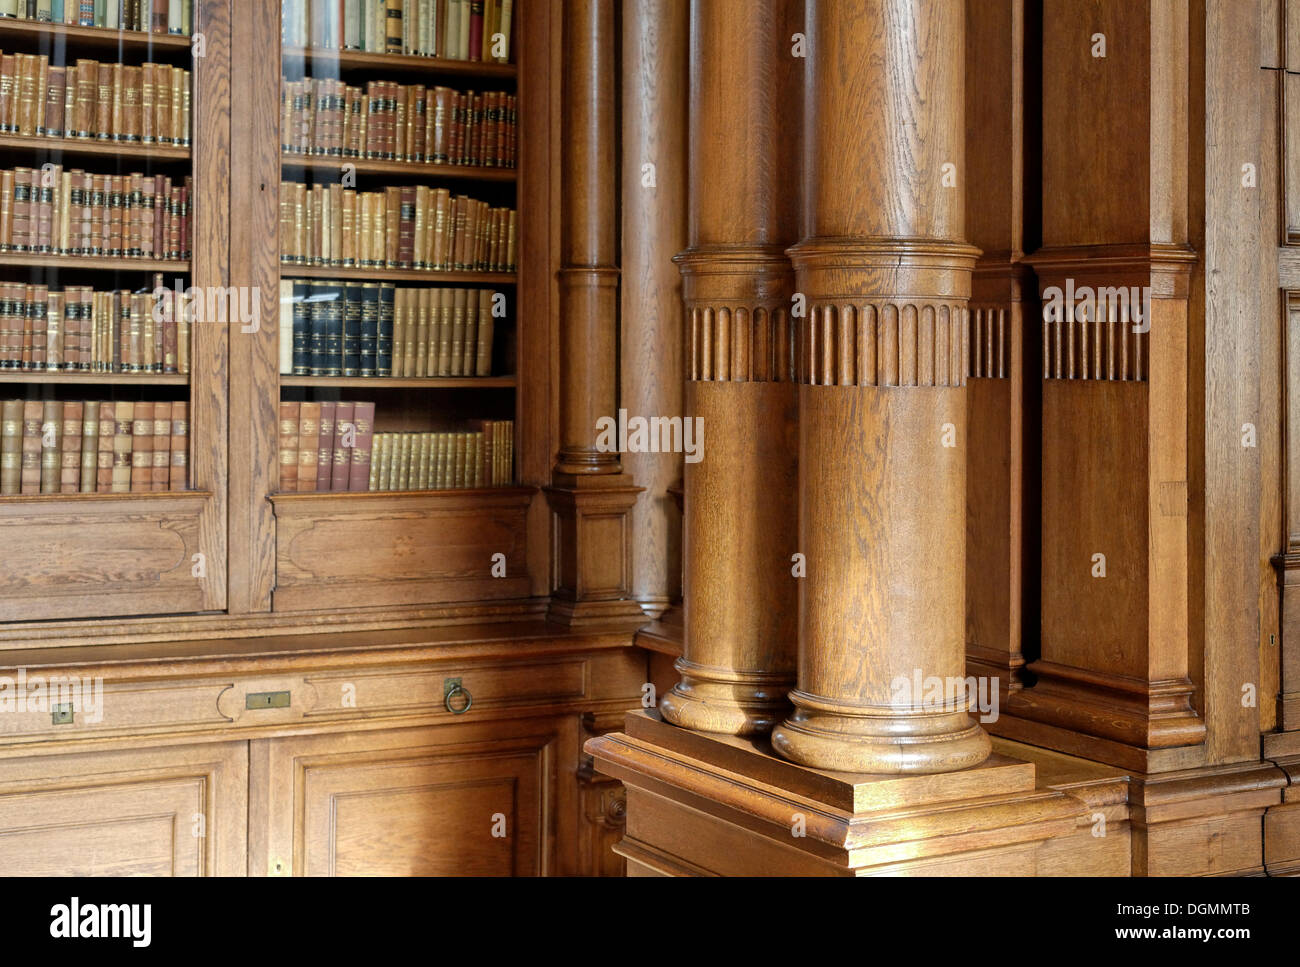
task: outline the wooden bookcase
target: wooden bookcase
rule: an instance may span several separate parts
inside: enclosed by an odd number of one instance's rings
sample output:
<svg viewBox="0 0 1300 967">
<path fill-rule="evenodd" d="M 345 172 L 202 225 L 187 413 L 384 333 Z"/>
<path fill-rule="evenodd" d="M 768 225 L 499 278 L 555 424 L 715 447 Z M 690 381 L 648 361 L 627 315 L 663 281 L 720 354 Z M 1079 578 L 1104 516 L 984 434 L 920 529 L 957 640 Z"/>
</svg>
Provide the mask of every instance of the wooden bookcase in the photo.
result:
<svg viewBox="0 0 1300 967">
<path fill-rule="evenodd" d="M 261 326 L 251 331 L 236 322 L 193 324 L 190 374 L 0 371 L 0 398 L 102 399 L 125 398 L 189 399 L 190 489 L 182 493 L 26 495 L 0 498 L 0 539 L 10 551 L 0 577 L 0 648 L 42 641 L 78 643 L 314 629 L 326 624 L 362 628 L 410 627 L 415 623 L 513 620 L 543 615 L 551 589 L 551 513 L 544 496 L 558 437 L 556 282 L 558 255 L 560 16 L 546 3 L 516 2 L 510 64 L 281 46 L 281 0 L 198 0 L 194 32 L 202 35 L 201 55 L 193 54 L 191 38 L 17 21 L 0 21 L 0 49 L 48 54 L 55 65 L 81 58 L 186 64 L 192 71 L 192 146 L 147 146 L 0 134 L 0 158 L 8 167 L 53 161 L 108 173 L 156 170 L 192 176 L 192 258 L 185 262 L 0 253 L 0 280 L 140 289 L 157 271 L 203 290 L 248 288 L 261 294 Z M 278 239 L 280 182 L 337 178 L 341 159 L 281 154 L 279 96 L 282 79 L 316 73 L 358 83 L 373 79 L 517 94 L 517 163 L 511 169 L 352 159 L 358 191 L 394 184 L 439 186 L 517 210 L 516 272 L 453 272 L 281 265 Z M 498 321 L 491 375 L 352 378 L 279 374 L 277 302 L 281 278 L 344 279 L 434 287 L 482 287 L 507 293 L 507 319 Z M 514 420 L 512 484 L 427 491 L 279 493 L 278 406 L 282 399 L 370 400 L 378 405 L 377 431 L 463 429 L 474 419 Z M 505 577 L 492 574 L 496 554 L 505 555 Z"/>
<path fill-rule="evenodd" d="M 271 603 L 273 612 L 415 607 L 432 604 L 526 598 L 530 592 L 526 544 L 527 518 L 536 488 L 514 482 L 537 478 L 536 468 L 521 466 L 515 453 L 508 485 L 412 490 L 281 492 L 277 485 L 269 496 L 274 510 L 275 586 Z M 529 347 L 527 307 L 515 272 L 290 265 L 280 262 L 279 279 L 380 283 L 414 289 L 478 288 L 506 295 L 508 316 L 496 320 L 490 375 L 364 377 L 278 374 L 278 402 L 370 401 L 376 405 L 374 461 L 378 459 L 378 434 L 394 432 L 464 431 L 480 419 L 518 421 L 530 402 L 539 372 L 520 369 L 523 358 L 537 355 Z M 522 252 L 525 211 L 521 187 L 528 150 L 521 145 L 517 167 L 465 165 L 282 153 L 281 182 L 328 186 L 348 176 L 346 186 L 363 193 L 419 185 L 444 189 L 518 211 L 516 253 Z M 280 51 L 284 80 L 331 79 L 362 88 L 370 81 L 445 87 L 458 91 L 502 91 L 519 96 L 519 115 L 535 107 L 527 101 L 527 82 L 516 65 L 420 56 L 286 46 Z M 491 573 L 494 555 L 504 555 L 505 575 Z"/>
<path fill-rule="evenodd" d="M 227 337 L 222 325 L 192 324 L 189 374 L 7 369 L 0 373 L 0 398 L 52 401 L 185 401 L 189 402 L 188 488 L 182 491 L 20 494 L 0 497 L 0 542 L 6 550 L 0 576 L 0 623 L 212 612 L 226 607 Z M 229 124 L 225 109 L 230 67 L 228 4 L 222 0 L 196 0 L 194 32 L 204 35 L 203 56 L 191 56 L 191 37 L 8 20 L 0 21 L 0 50 L 48 57 L 50 66 L 72 66 L 79 57 L 128 65 L 163 63 L 191 70 L 191 146 L 107 142 L 6 133 L 0 139 L 0 168 L 60 165 L 102 175 L 163 173 L 178 182 L 191 175 L 192 258 L 188 261 L 0 252 L 0 281 L 48 286 L 51 292 L 78 285 L 103 290 L 148 291 L 157 272 L 171 288 L 176 278 L 199 288 L 222 284 L 226 270 L 227 201 Z"/>
</svg>

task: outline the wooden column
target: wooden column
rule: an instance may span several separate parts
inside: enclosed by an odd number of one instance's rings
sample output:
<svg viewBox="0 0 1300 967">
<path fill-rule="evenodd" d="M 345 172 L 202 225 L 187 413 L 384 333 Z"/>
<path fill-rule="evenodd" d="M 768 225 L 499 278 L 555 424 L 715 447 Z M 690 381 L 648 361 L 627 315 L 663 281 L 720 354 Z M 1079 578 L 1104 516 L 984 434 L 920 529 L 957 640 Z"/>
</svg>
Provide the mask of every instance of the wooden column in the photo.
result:
<svg viewBox="0 0 1300 967">
<path fill-rule="evenodd" d="M 800 29 L 800 6 L 792 0 L 698 0 L 691 5 L 690 247 L 679 256 L 687 318 L 687 414 L 704 427 L 702 459 L 685 464 L 684 594 L 686 622 L 683 656 L 675 663 L 682 679 L 659 703 L 664 718 L 677 725 L 708 732 L 747 734 L 767 731 L 786 712 L 785 692 L 793 682 L 796 639 L 797 585 L 792 572 L 796 543 L 797 446 L 790 309 L 794 281 L 785 248 L 795 239 L 799 166 L 787 150 L 789 125 L 798 116 L 799 60 L 791 56 L 790 35 Z"/>
<path fill-rule="evenodd" d="M 679 0 L 622 0 L 621 123 L 622 179 L 620 403 L 631 415 L 673 417 L 683 416 L 683 343 L 681 278 L 671 258 L 687 246 L 687 141 L 689 6 Z M 658 618 L 681 597 L 681 513 L 668 489 L 682 484 L 683 454 L 671 452 L 623 453 L 623 467 L 644 489 L 632 510 L 633 547 L 632 594 L 648 616 Z"/>
<path fill-rule="evenodd" d="M 629 513 L 639 491 L 623 472 L 618 452 L 600 448 L 599 420 L 617 417 L 617 339 L 619 270 L 616 263 L 617 190 L 616 184 L 615 69 L 617 43 L 613 0 L 575 0 L 564 5 L 562 196 L 559 359 L 560 375 L 560 445 L 548 494 L 553 516 L 553 617 L 572 624 L 641 614 L 630 598 L 631 547 Z"/>
<path fill-rule="evenodd" d="M 795 762 L 820 768 L 869 773 L 935 773 L 977 765 L 990 754 L 990 740 L 968 714 L 964 683 L 967 304 L 976 250 L 964 242 L 964 6 L 961 0 L 889 0 L 861 5 L 809 1 L 803 147 L 807 171 L 806 236 L 792 251 L 797 291 L 807 297 L 808 312 L 799 322 L 800 550 L 808 559 L 800 597 L 798 688 L 789 694 L 796 712 L 772 733 L 773 748 Z"/>
</svg>

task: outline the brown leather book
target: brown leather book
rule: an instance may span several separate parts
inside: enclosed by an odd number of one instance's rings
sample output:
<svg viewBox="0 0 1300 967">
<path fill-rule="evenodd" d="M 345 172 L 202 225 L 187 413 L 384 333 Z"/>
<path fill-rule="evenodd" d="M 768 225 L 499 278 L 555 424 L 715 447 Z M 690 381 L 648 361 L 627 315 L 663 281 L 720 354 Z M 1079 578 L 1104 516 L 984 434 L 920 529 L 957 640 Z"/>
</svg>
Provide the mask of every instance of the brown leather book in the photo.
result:
<svg viewBox="0 0 1300 967">
<path fill-rule="evenodd" d="M 54 251 L 53 215 L 54 185 L 61 180 L 61 166 L 54 166 L 52 173 L 47 174 L 48 169 L 32 169 L 32 202 L 35 208 L 35 215 L 37 242 L 36 250 L 41 253 L 50 253 Z"/>
<path fill-rule="evenodd" d="M 351 453 L 356 429 L 354 421 L 354 403 L 347 401 L 341 401 L 336 404 L 334 418 L 334 435 L 331 451 L 331 473 L 329 491 L 347 491 L 349 487 L 349 478 L 351 463 Z"/>
<path fill-rule="evenodd" d="M 137 66 L 124 66 L 121 72 L 122 127 L 119 131 L 119 140 L 135 143 L 141 142 L 143 127 L 142 68 Z"/>
<path fill-rule="evenodd" d="M 375 406 L 374 402 L 355 402 L 354 407 L 353 422 L 355 426 L 355 432 L 348 489 L 350 491 L 369 491 L 371 461 L 374 432 Z"/>
<path fill-rule="evenodd" d="M 99 73 L 99 65 L 97 61 L 88 59 L 78 59 L 76 63 L 76 77 L 75 110 L 71 121 L 75 136 L 79 138 L 90 138 L 95 135 L 97 116 L 97 88 Z"/>
<path fill-rule="evenodd" d="M 112 64 L 98 63 L 95 84 L 93 136 L 96 140 L 112 140 L 113 100 L 114 89 Z"/>
<path fill-rule="evenodd" d="M 158 402 L 154 404 L 153 425 L 153 436 L 151 454 L 151 481 L 150 490 L 159 492 L 168 490 L 170 475 L 170 451 L 172 420 L 172 402 Z"/>
<path fill-rule="evenodd" d="M 279 435 L 279 455 L 280 473 L 279 486 L 281 492 L 294 492 L 298 490 L 299 440 L 300 403 L 292 401 L 281 401 L 279 405 L 280 430 Z"/>
<path fill-rule="evenodd" d="M 22 253 L 31 251 L 33 235 L 32 236 L 31 168 L 18 167 L 13 170 L 13 175 L 11 247 L 13 251 Z"/>
<path fill-rule="evenodd" d="M 0 56 L 0 133 L 17 133 L 16 117 L 19 87 L 18 67 L 19 63 L 17 56 L 11 53 Z"/>
<path fill-rule="evenodd" d="M 146 401 L 134 403 L 131 437 L 131 463 L 130 486 L 131 492 L 149 492 L 152 488 L 152 455 L 154 431 L 154 403 Z"/>
<path fill-rule="evenodd" d="M 320 412 L 318 431 L 316 491 L 328 491 L 332 488 L 333 465 L 333 447 L 336 434 L 335 423 L 337 404 L 332 401 L 323 401 L 319 404 Z"/>
<path fill-rule="evenodd" d="M 23 452 L 23 401 L 19 399 L 9 399 L 0 404 L 0 495 L 13 495 L 21 493 Z"/>
<path fill-rule="evenodd" d="M 100 493 L 113 492 L 115 458 L 115 446 L 117 430 L 116 415 L 117 404 L 113 401 L 101 401 L 99 409 L 99 431 L 95 483 L 95 492 Z"/>
<path fill-rule="evenodd" d="M 41 490 L 41 464 L 43 403 L 39 400 L 28 400 L 23 402 L 23 425 L 21 471 L 21 494 L 39 494 Z"/>
<path fill-rule="evenodd" d="M 67 68 L 55 66 L 48 69 L 43 131 L 46 136 L 60 138 L 65 136 L 64 115 L 67 75 Z"/>
<path fill-rule="evenodd" d="M 62 427 L 60 438 L 59 493 L 79 493 L 82 461 L 83 422 L 85 405 L 82 401 L 67 401 L 62 404 Z"/>
<path fill-rule="evenodd" d="M 470 376 L 475 374 L 478 343 L 479 307 L 478 290 L 470 289 L 465 291 L 465 320 L 462 346 L 461 375 Z"/>
<path fill-rule="evenodd" d="M 184 401 L 176 401 L 171 404 L 171 434 L 169 443 L 170 461 L 168 489 L 172 491 L 183 491 L 188 489 L 189 402 Z"/>
<path fill-rule="evenodd" d="M 415 308 L 415 352 L 414 375 L 422 378 L 431 376 L 431 350 L 430 336 L 432 329 L 431 322 L 433 314 L 432 309 L 432 298 L 435 292 L 427 287 L 412 291 Z"/>
<path fill-rule="evenodd" d="M 84 403 L 81 438 L 79 492 L 86 493 L 95 492 L 98 478 L 100 420 L 101 402 L 92 400 Z"/>
<path fill-rule="evenodd" d="M 321 406 L 319 402 L 304 401 L 300 407 L 298 450 L 298 492 L 316 491 L 317 483 L 317 467 L 319 444 Z"/>
</svg>

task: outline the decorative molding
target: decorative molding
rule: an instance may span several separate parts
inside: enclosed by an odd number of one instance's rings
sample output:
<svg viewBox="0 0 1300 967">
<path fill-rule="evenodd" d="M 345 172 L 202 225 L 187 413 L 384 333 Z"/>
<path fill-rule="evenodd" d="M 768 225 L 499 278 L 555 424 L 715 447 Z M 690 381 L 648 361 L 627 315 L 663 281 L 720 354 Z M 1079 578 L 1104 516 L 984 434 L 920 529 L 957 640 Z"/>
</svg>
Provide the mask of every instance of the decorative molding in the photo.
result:
<svg viewBox="0 0 1300 967">
<path fill-rule="evenodd" d="M 968 310 L 961 301 L 892 301 L 859 303 L 847 300 L 810 304 L 807 318 L 799 322 L 799 352 L 797 378 L 800 384 L 830 386 L 925 386 L 964 387 L 969 364 Z"/>
<path fill-rule="evenodd" d="M 992 305 L 970 306 L 969 313 L 969 354 L 967 377 L 972 378 L 991 378 L 1004 379 L 1009 377 L 1008 311 L 1005 306 Z"/>
</svg>

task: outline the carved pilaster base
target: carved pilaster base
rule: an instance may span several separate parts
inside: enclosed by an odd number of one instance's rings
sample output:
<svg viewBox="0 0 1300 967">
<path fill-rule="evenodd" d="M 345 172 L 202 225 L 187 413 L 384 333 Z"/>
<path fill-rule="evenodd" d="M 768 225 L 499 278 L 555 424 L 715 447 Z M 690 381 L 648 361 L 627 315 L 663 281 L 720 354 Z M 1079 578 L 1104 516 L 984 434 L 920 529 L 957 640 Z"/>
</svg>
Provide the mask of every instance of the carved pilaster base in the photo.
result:
<svg viewBox="0 0 1300 967">
<path fill-rule="evenodd" d="M 1196 745 L 1204 741 L 1206 729 L 1204 722 L 1191 706 L 1192 684 L 1188 679 L 1143 682 L 1040 661 L 1029 664 L 1028 670 L 1038 677 L 1034 687 L 1022 690 L 1007 698 L 1006 710 L 1019 718 L 1033 720 L 1140 749 L 1163 749 Z"/>
<path fill-rule="evenodd" d="M 553 564 L 551 618 L 569 625 L 626 621 L 637 624 L 644 622 L 644 613 L 631 594 L 631 541 L 630 512 L 641 489 L 633 485 L 625 474 L 608 474 L 597 476 L 560 478 L 555 486 L 544 488 L 552 511 Z"/>
</svg>

